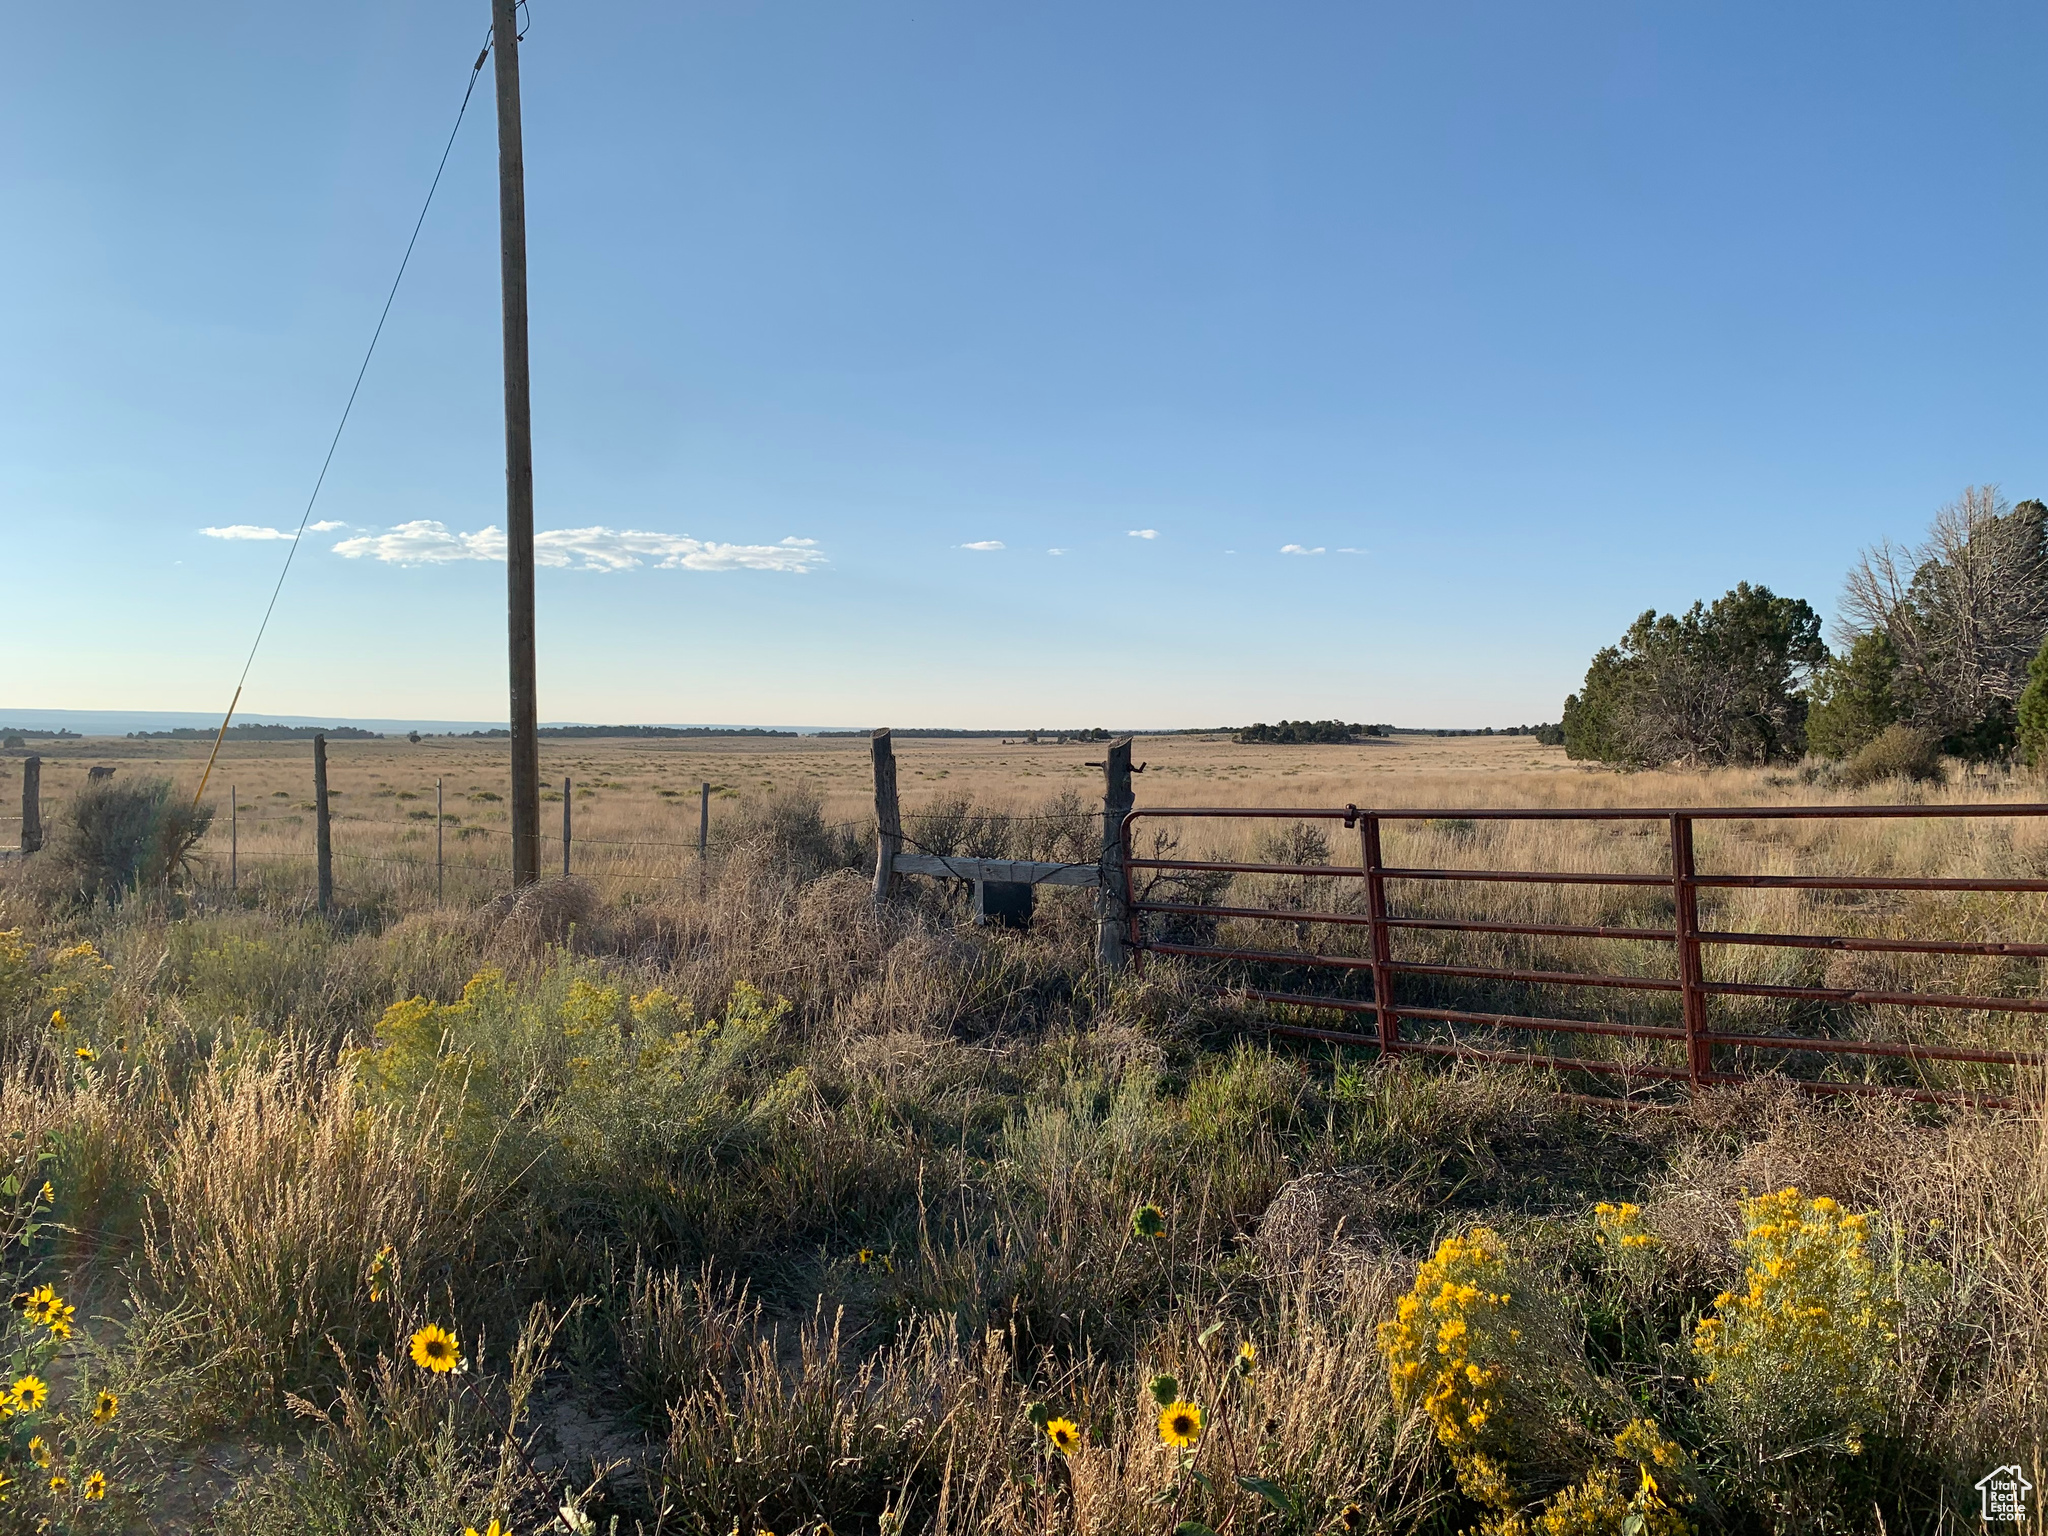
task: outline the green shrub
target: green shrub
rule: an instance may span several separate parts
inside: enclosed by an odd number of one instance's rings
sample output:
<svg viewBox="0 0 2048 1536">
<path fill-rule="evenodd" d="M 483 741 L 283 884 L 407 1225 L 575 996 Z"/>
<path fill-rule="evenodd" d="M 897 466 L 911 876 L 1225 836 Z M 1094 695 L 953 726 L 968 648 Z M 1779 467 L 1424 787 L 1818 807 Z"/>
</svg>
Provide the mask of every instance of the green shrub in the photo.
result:
<svg viewBox="0 0 2048 1536">
<path fill-rule="evenodd" d="M 167 780 L 156 779 L 117 785 L 110 782 L 89 783 L 66 807 L 38 863 L 44 889 L 59 898 L 89 904 L 100 898 L 114 903 L 133 891 L 166 887 L 189 872 L 191 854 L 212 823 L 212 807 L 185 803 Z"/>
<path fill-rule="evenodd" d="M 1925 733 L 1902 723 L 1889 726 L 1847 760 L 1836 772 L 1837 781 L 1848 787 L 1859 788 L 1895 778 L 1916 782 L 1938 782 L 1944 777 L 1937 743 Z"/>
</svg>

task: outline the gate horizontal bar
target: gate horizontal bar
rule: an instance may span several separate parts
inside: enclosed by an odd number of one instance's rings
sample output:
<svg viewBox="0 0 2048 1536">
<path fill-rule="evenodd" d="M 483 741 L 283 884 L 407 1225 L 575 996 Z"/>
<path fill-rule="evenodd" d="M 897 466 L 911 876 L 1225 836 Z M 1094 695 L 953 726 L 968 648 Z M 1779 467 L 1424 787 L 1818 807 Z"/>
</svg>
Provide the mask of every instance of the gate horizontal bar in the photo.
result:
<svg viewBox="0 0 2048 1536">
<path fill-rule="evenodd" d="M 1517 871 L 1405 868 L 1389 867 L 1380 872 L 1388 879 L 1458 882 L 1530 883 L 1574 885 L 1642 886 L 1671 889 L 1672 877 L 1667 874 L 1634 874 L 1552 873 Z"/>
<path fill-rule="evenodd" d="M 1522 935 L 1676 942 L 1678 936 L 1673 930 L 1624 927 L 1498 923 L 1481 921 L 1391 917 L 1386 920 L 1387 927 L 1442 931 L 1483 932 Z"/>
<path fill-rule="evenodd" d="M 1425 809 L 1318 808 L 1143 807 L 1131 814 L 1148 818 L 1329 819 L 1353 822 L 1364 815 L 1384 820 L 1463 821 L 1476 820 L 1517 821 L 1533 820 L 1586 821 L 1667 820 L 1675 815 L 1700 820 L 1762 820 L 2035 817 L 2048 816 L 2048 803 L 2024 803 L 2008 805 L 1888 806 L 1594 808 L 1541 810 L 1490 808 Z"/>
<path fill-rule="evenodd" d="M 1710 931 L 1697 935 L 1703 944 L 1770 946 L 1862 952 L 1884 952 L 2023 957 L 2048 957 L 2048 945 L 2022 943 L 1919 940 Z"/>
<path fill-rule="evenodd" d="M 1398 1005 L 1394 1010 L 1401 1019 L 1418 1018 L 1526 1030 L 1558 1031 L 1628 1038 L 1684 1040 L 1684 1028 L 1560 1019 Z"/>
<path fill-rule="evenodd" d="M 1765 875 L 1693 875 L 1687 882 L 1697 887 L 1748 889 L 1823 889 L 1883 891 L 1969 891 L 2020 893 L 2048 892 L 2048 880 L 1932 877 L 1860 877 Z M 1669 878 L 1660 878 L 1656 883 L 1669 884 Z"/>
<path fill-rule="evenodd" d="M 1709 994 L 1826 1001 L 1857 1005 L 1909 1006 L 1974 1011 L 2048 1013 L 2048 1000 L 1924 993 L 1873 991 L 1854 989 L 1812 988 L 1724 982 L 1704 982 L 1702 989 Z"/>
<path fill-rule="evenodd" d="M 1685 1032 L 1679 1028 L 1556 1019 L 1436 1008 L 1398 1006 L 1391 1010 L 1404 1020 L 1412 1018 L 1495 1027 L 1600 1035 L 1609 1037 L 1684 1040 Z M 1246 988 L 1237 990 L 1235 995 L 1289 1005 L 1359 1013 L 1377 1013 L 1377 1006 L 1372 1001 L 1323 997 Z M 1377 1045 L 1377 1039 L 1359 1037 Z"/>
<path fill-rule="evenodd" d="M 1205 861 L 1131 858 L 1125 861 L 1129 868 L 1149 868 L 1171 870 L 1362 878 L 1365 872 L 1359 867 L 1337 865 L 1260 864 Z"/>
<path fill-rule="evenodd" d="M 1303 911 L 1291 912 L 1273 909 L 1215 906 L 1186 903 L 1133 902 L 1128 910 L 1139 912 L 1212 916 L 1369 926 L 1372 920 L 1368 914 L 1344 914 Z"/>
<path fill-rule="evenodd" d="M 1523 924 L 1465 920 L 1391 917 L 1385 920 L 1386 927 L 1469 932 L 1483 932 L 1535 936 L 1598 938 L 1675 942 L 1676 933 L 1663 929 L 1543 924 Z M 1311 922 L 1355 926 L 1371 926 L 1370 914 L 1347 914 L 1178 903 L 1132 903 L 1131 911 L 1194 916 L 1232 917 L 1281 922 Z M 2043 953 L 2048 953 L 2048 946 L 2041 946 Z"/>
<path fill-rule="evenodd" d="M 1808 1050 L 1830 1053 L 1949 1060 L 2001 1065 L 2036 1065 L 2048 1062 L 2048 1053 L 2016 1051 L 1990 1051 L 1961 1047 L 1905 1042 L 1852 1041 L 1757 1034 L 1733 1034 L 1716 1032 L 1710 1036 L 1711 1044 L 1769 1049 Z"/>
<path fill-rule="evenodd" d="M 1162 941 L 1147 941 L 1143 947 L 1147 952 L 1179 955 L 1189 957 L 1340 969 L 1370 969 L 1374 963 L 1370 957 L 1326 956 L 1297 951 L 1261 951 L 1213 948 Z"/>
<path fill-rule="evenodd" d="M 1525 971 L 1393 961 L 1389 967 L 1402 974 L 1443 976 L 1483 980 L 1496 980 L 1568 986 L 1675 992 L 1681 990 L 1681 983 L 1674 979 L 1542 971 Z M 1396 1012 L 1408 1011 L 1397 1007 Z"/>
<path fill-rule="evenodd" d="M 1100 883 L 1100 865 L 898 853 L 892 857 L 893 872 L 988 882 L 1079 886 L 1092 886 Z"/>
</svg>

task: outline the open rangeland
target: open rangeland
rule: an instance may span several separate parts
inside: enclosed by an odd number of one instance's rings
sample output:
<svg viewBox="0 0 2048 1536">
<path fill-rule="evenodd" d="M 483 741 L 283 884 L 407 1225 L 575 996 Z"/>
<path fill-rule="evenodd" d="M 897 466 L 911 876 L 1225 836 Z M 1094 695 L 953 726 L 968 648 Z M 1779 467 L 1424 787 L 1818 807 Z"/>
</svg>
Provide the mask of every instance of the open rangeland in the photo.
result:
<svg viewBox="0 0 2048 1536">
<path fill-rule="evenodd" d="M 574 779 L 575 879 L 507 892 L 501 741 L 333 742 L 337 911 L 311 911 L 310 748 L 237 744 L 222 753 L 196 866 L 171 882 L 85 902 L 94 851 L 65 824 L 89 765 L 195 786 L 205 745 L 99 741 L 41 746 L 50 848 L 0 872 L 0 1230 L 10 1291 L 0 1530 L 445 1533 L 584 1529 L 659 1532 L 1394 1532 L 1959 1531 L 1978 1528 L 1979 1481 L 2007 1466 L 2040 1487 L 2048 1411 L 2048 1157 L 2034 1076 L 1998 1080 L 2020 1107 L 1993 1112 L 1874 1099 L 1816 1102 L 1771 1079 L 1653 1107 L 1599 1108 L 1542 1074 L 1268 1041 L 1214 975 L 1163 964 L 1101 976 L 1084 892 L 1049 893 L 1030 932 L 975 927 L 933 881 L 876 910 L 865 741 L 545 742 L 543 774 Z M 1141 738 L 1139 804 L 1559 806 L 2034 799 L 2026 777 L 1836 791 L 1799 772 L 1611 775 L 1520 738 L 1404 738 L 1346 747 L 1248 747 L 1217 737 Z M 909 834 L 949 852 L 1085 857 L 1103 745 L 907 739 L 897 745 Z M 2036 823 L 1729 825 L 1701 835 L 1703 868 L 2048 875 Z M 1733 892 L 1713 920 L 1795 931 L 2048 938 L 2038 898 Z M 1439 866 L 1655 871 L 1666 847 L 1624 825 L 1496 825 L 1444 816 L 1403 828 L 1391 857 Z M 2041 992 L 2035 961 L 1762 952 L 1723 962 L 1772 974 Z M 1669 923 L 1668 897 L 1623 887 L 1463 895 L 1472 910 Z M 1486 956 L 1655 972 L 1668 947 L 1491 936 Z M 1285 827 L 1180 831 L 1180 847 L 1343 864 L 1352 854 Z M 2025 1015 L 1940 1025 L 2007 1045 L 2039 1041 Z M 451 878 L 433 900 L 434 780 L 441 780 Z M 1934 1029 L 1908 1011 L 1856 1010 L 1860 1032 Z M 227 786 L 239 802 L 239 888 L 225 888 Z M 697 786 L 715 784 L 711 856 L 696 858 Z M 1278 905 L 1288 890 L 1245 877 L 1235 894 Z M 0 803 L 13 810 L 21 768 L 0 767 Z"/>
</svg>

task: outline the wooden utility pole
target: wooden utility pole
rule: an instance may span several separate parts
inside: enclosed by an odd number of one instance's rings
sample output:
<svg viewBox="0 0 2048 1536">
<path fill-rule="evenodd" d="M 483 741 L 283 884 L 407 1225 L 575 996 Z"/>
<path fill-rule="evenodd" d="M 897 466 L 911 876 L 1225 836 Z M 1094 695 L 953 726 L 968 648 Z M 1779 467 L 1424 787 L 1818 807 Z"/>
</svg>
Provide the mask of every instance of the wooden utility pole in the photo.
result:
<svg viewBox="0 0 2048 1536">
<path fill-rule="evenodd" d="M 526 279 L 526 242 L 516 0 L 491 0 L 499 156 L 503 349 L 506 449 L 508 608 L 510 701 L 512 874 L 515 888 L 539 879 L 539 816 L 540 798 L 535 647 L 533 493 Z"/>
<path fill-rule="evenodd" d="M 21 824 L 19 848 L 24 855 L 40 851 L 43 842 L 39 797 L 41 758 L 37 755 L 29 755 L 23 761 L 23 774 Z"/>
<path fill-rule="evenodd" d="M 893 880 L 895 856 L 901 851 L 902 838 L 896 772 L 890 728 L 878 728 L 873 733 L 871 745 L 874 777 L 874 796 L 877 821 L 877 860 L 873 888 L 874 898 L 879 904 L 888 898 Z"/>
<path fill-rule="evenodd" d="M 325 734 L 316 734 L 313 739 L 313 757 L 315 812 L 317 901 L 320 912 L 327 913 L 332 909 L 333 891 L 330 810 Z"/>
<path fill-rule="evenodd" d="M 1104 763 L 1105 787 L 1098 917 L 1098 962 L 1104 970 L 1121 971 L 1128 962 L 1128 872 L 1122 852 L 1122 820 L 1135 803 L 1132 779 L 1132 739 L 1127 737 L 1111 743 Z"/>
</svg>

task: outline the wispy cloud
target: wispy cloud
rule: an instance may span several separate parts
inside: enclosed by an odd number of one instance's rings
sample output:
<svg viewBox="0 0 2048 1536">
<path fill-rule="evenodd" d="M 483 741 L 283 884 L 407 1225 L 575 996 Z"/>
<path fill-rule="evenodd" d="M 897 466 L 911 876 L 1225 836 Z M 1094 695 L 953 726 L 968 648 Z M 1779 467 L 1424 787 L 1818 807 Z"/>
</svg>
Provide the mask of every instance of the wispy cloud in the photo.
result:
<svg viewBox="0 0 2048 1536">
<path fill-rule="evenodd" d="M 1364 555 L 1369 553 L 1368 549 L 1355 547 L 1339 547 L 1335 552 L 1346 555 Z"/>
<path fill-rule="evenodd" d="M 1065 548 L 1048 548 L 1047 553 L 1051 556 L 1062 556 L 1069 551 Z"/>
<path fill-rule="evenodd" d="M 650 563 L 654 568 L 708 571 L 754 569 L 800 574 L 826 561 L 815 540 L 789 537 L 774 545 L 748 545 L 705 541 L 678 535 L 597 527 L 543 531 L 535 534 L 535 561 L 540 566 L 602 572 L 630 570 Z M 506 556 L 506 535 L 494 525 L 474 533 L 452 531 L 436 520 L 415 520 L 374 535 L 361 535 L 337 542 L 332 550 L 346 558 L 368 558 L 400 565 L 430 565 L 466 560 L 503 560 Z"/>
<path fill-rule="evenodd" d="M 1156 540 L 1159 536 L 1157 529 L 1138 529 L 1129 531 L 1127 536 L 1147 540 Z"/>
<path fill-rule="evenodd" d="M 1006 548 L 1005 542 L 998 540 L 985 540 L 965 543 L 959 546 L 963 549 L 975 551 L 998 551 Z"/>
<path fill-rule="evenodd" d="M 1307 556 L 1319 556 L 1328 552 L 1322 547 L 1309 547 L 1296 543 L 1282 545 L 1279 552 L 1284 555 Z"/>
<path fill-rule="evenodd" d="M 257 525 L 237 524 L 223 527 L 206 527 L 199 531 L 205 536 L 227 540 L 247 540 L 260 541 L 289 540 L 294 536 L 292 531 Z M 350 526 L 343 521 L 321 521 L 307 525 L 306 532 L 325 533 Z"/>
</svg>

